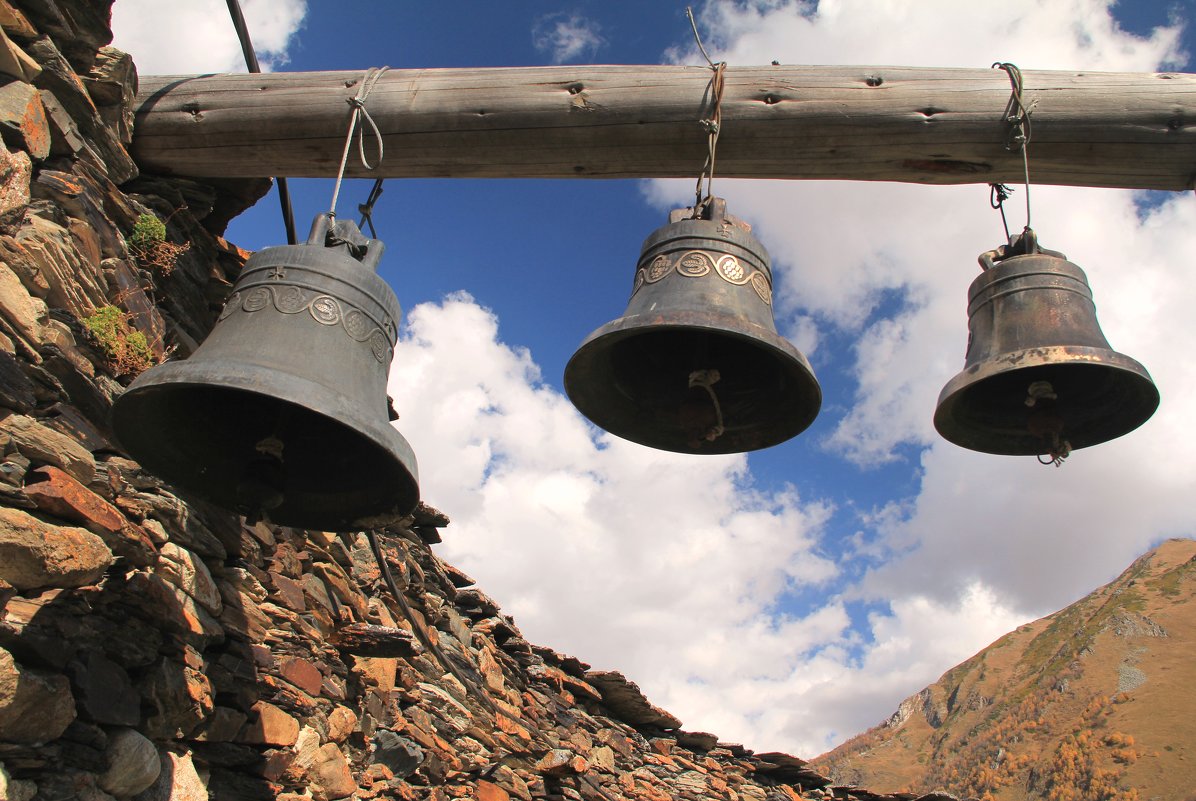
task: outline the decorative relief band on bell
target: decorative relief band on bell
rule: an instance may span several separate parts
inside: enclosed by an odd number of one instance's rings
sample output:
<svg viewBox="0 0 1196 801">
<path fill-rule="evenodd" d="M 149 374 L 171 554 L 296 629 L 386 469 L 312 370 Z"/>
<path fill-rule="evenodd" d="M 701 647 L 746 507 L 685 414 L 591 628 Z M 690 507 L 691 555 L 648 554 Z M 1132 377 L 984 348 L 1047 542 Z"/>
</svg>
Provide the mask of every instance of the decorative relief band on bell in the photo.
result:
<svg viewBox="0 0 1196 801">
<path fill-rule="evenodd" d="M 285 314 L 296 314 L 307 311 L 312 319 L 325 326 L 339 326 L 355 341 L 368 344 L 374 357 L 382 364 L 388 364 L 392 357 L 391 343 L 394 339 L 394 322 L 388 317 L 379 325 L 363 312 L 331 296 L 292 285 L 257 286 L 245 292 L 233 292 L 217 319 L 223 320 L 239 309 L 248 313 L 257 312 L 271 305 L 278 311 Z"/>
<path fill-rule="evenodd" d="M 636 274 L 632 296 L 644 285 L 658 282 L 674 271 L 679 275 L 687 277 L 702 277 L 714 272 L 722 279 L 736 286 L 750 285 L 764 303 L 771 306 L 772 287 L 770 277 L 761 270 L 748 270 L 734 255 L 726 254 L 717 257 L 705 251 L 691 250 L 674 259 L 667 255 L 659 255 L 647 266 L 639 269 Z"/>
</svg>

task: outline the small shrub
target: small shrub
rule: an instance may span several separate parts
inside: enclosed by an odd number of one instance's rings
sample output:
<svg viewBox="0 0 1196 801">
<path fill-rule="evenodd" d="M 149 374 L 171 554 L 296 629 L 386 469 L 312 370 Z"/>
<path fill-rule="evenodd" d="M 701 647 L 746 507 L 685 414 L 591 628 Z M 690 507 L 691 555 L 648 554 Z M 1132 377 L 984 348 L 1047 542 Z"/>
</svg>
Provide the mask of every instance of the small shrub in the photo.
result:
<svg viewBox="0 0 1196 801">
<path fill-rule="evenodd" d="M 149 249 L 154 245 L 165 241 L 166 233 L 165 224 L 155 216 L 144 212 L 138 217 L 128 241 L 131 247 L 140 250 Z"/>
<path fill-rule="evenodd" d="M 164 223 L 152 214 L 144 213 L 139 216 L 127 241 L 132 254 L 142 265 L 154 271 L 162 277 L 168 276 L 175 268 L 178 257 L 189 249 L 190 243 L 180 245 L 166 241 L 166 228 Z"/>
<path fill-rule="evenodd" d="M 92 315 L 82 320 L 83 324 L 107 357 L 116 375 L 136 375 L 152 366 L 156 360 L 144 334 L 131 328 L 127 316 L 116 306 L 106 306 L 99 309 Z"/>
</svg>

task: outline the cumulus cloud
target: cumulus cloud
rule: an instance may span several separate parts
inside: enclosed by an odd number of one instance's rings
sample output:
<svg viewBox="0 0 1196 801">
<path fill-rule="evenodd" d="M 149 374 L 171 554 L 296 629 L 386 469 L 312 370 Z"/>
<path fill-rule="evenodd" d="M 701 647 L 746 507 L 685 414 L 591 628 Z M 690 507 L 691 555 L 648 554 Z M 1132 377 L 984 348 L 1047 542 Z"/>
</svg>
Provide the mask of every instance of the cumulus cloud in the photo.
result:
<svg viewBox="0 0 1196 801">
<path fill-rule="evenodd" d="M 703 627 L 717 620 L 723 625 L 751 625 L 790 584 L 818 584 L 834 577 L 834 565 L 816 553 L 816 536 L 829 510 L 819 503 L 803 504 L 793 490 L 768 495 L 754 489 L 743 456 L 701 458 L 649 450 L 595 431 L 559 392 L 543 384 L 528 352 L 508 347 L 497 339 L 497 319 L 466 295 L 414 308 L 396 356 L 390 387 L 401 407 L 402 429 L 418 453 L 434 455 L 421 461 L 421 483 L 429 500 L 453 511 L 454 521 L 445 552 L 505 595 L 504 606 L 538 630 L 543 639 L 599 662 L 610 657 L 588 637 L 602 631 L 609 646 L 624 638 L 665 643 L 680 650 L 705 638 Z"/>
<path fill-rule="evenodd" d="M 112 26 L 115 46 L 131 54 L 141 74 L 192 74 L 246 71 L 243 54 L 225 2 L 218 0 L 174 0 L 167 6 L 155 0 L 121 0 L 113 6 Z M 286 63 L 286 51 L 300 27 L 306 11 L 306 0 L 242 0 L 241 7 L 260 66 L 265 72 Z M 165 36 L 164 30 L 185 32 L 184 36 Z"/>
<path fill-rule="evenodd" d="M 497 320 L 464 294 L 414 309 L 396 355 L 391 387 L 403 415 L 400 426 L 420 454 L 423 491 L 429 501 L 453 511 L 454 522 L 445 533 L 444 555 L 470 572 L 515 616 L 529 637 L 590 660 L 599 667 L 622 669 L 692 728 L 715 731 L 726 738 L 813 754 L 883 717 L 882 711 L 944 664 L 976 649 L 1023 620 L 1004 610 L 978 583 L 953 600 L 906 596 L 871 621 L 876 642 L 861 659 L 852 655 L 859 645 L 842 602 L 832 597 L 802 618 L 775 609 L 788 592 L 829 587 L 838 570 L 818 552 L 817 539 L 832 509 L 814 500 L 804 502 L 790 491 L 769 495 L 753 491 L 741 457 L 702 459 L 652 451 L 594 433 L 560 394 L 542 384 L 530 355 L 497 340 Z"/>
<path fill-rule="evenodd" d="M 967 286 L 979 271 L 975 257 L 1005 238 L 984 186 L 932 187 L 874 184 L 719 181 L 735 213 L 753 222 L 777 265 L 779 326 L 812 347 L 832 336 L 854 342 L 845 364 L 823 366 L 845 372 L 856 387 L 826 443 L 828 459 L 844 453 L 866 479 L 872 465 L 904 462 L 920 480 L 918 495 L 860 515 L 861 536 L 836 563 L 824 538 L 851 513 L 822 499 L 756 492 L 743 459 L 699 460 L 647 451 L 592 432 L 539 377 L 531 357 L 498 341 L 496 322 L 465 297 L 418 309 L 399 357 L 428 367 L 416 377 L 396 367 L 395 393 L 409 380 L 431 382 L 440 422 L 430 423 L 411 394 L 417 451 L 461 454 L 461 465 L 433 469 L 429 499 L 457 511 L 445 552 L 469 568 L 518 618 L 530 635 L 605 667 L 621 667 L 687 724 L 756 746 L 814 754 L 887 716 L 900 700 L 1000 635 L 1093 589 L 1162 537 L 1194 531 L 1196 519 L 1183 496 L 1195 478 L 1181 400 L 1196 389 L 1196 371 L 1187 363 L 1196 331 L 1188 313 L 1196 294 L 1176 268 L 1193 249 L 1192 198 L 1178 195 L 1143 214 L 1130 191 L 1033 187 L 1034 225 L 1046 247 L 1064 251 L 1088 272 L 1105 332 L 1117 348 L 1147 363 L 1165 396 L 1164 406 L 1148 425 L 1129 437 L 1073 455 L 1062 469 L 966 452 L 937 438 L 930 421 L 939 390 L 964 364 Z M 718 57 L 735 63 L 889 63 L 964 66 L 1009 59 L 1028 69 L 1150 70 L 1182 59 L 1175 25 L 1138 38 L 1120 31 L 1102 2 L 957 4 L 828 0 L 817 7 L 779 2 L 709 4 L 704 11 Z M 661 181 L 644 190 L 661 208 L 688 203 L 690 182 Z M 1016 229 L 1023 190 L 1009 210 Z M 439 319 L 458 318 L 441 333 Z"/>
<path fill-rule="evenodd" d="M 800 699 L 820 706 L 824 721 L 860 720 L 894 688 L 877 677 L 899 666 L 911 692 L 981 644 L 963 634 L 978 627 L 993 634 L 1068 603 L 1115 575 L 1136 555 L 1167 536 L 1196 534 L 1196 517 L 1185 497 L 1196 478 L 1195 441 L 1185 413 L 1196 382 L 1189 354 L 1196 341 L 1190 310 L 1196 291 L 1179 268 L 1196 246 L 1192 196 L 1178 194 L 1145 211 L 1133 192 L 1034 186 L 1031 190 L 1034 227 L 1045 247 L 1063 251 L 1088 273 L 1104 332 L 1115 348 L 1145 363 L 1163 394 L 1163 405 L 1150 423 L 1128 437 L 1075 453 L 1061 469 L 1037 466 L 1032 459 L 988 456 L 964 451 L 937 438 L 930 421 L 941 386 L 962 368 L 967 337 L 966 291 L 978 269 L 975 255 L 1004 241 L 999 216 L 987 207 L 988 187 L 931 187 L 860 183 L 720 181 L 716 187 L 738 214 L 751 221 L 774 258 L 781 329 L 836 333 L 855 342 L 845 364 L 814 363 L 849 374 L 856 388 L 825 444 L 829 454 L 842 454 L 862 468 L 903 462 L 921 479 L 919 494 L 861 520 L 866 534 L 857 557 L 874 565 L 840 597 L 879 601 L 883 608 L 862 628 L 874 637 L 857 660 L 835 657 L 835 641 L 802 668 L 829 668 L 828 683 L 814 699 L 798 695 L 778 713 L 803 721 Z M 1043 6 L 1032 1 L 972 4 L 827 0 L 818 4 L 763 2 L 706 4 L 705 27 L 718 32 L 713 48 L 730 63 L 830 63 L 986 66 L 995 59 L 1013 61 L 1026 69 L 1154 70 L 1183 64 L 1179 23 L 1137 38 L 1118 29 L 1107 2 L 1080 0 Z M 660 180 L 646 191 L 659 206 L 682 205 L 688 198 L 688 185 Z M 1015 231 L 1024 217 L 1022 186 L 1008 208 Z M 700 57 L 690 52 L 676 59 L 690 64 Z"/>
<path fill-rule="evenodd" d="M 940 387 L 962 367 L 966 337 L 965 297 L 980 253 L 1004 239 L 985 187 L 715 180 L 735 214 L 751 221 L 775 261 L 779 328 L 816 356 L 815 367 L 846 379 L 851 396 L 829 399 L 823 414 L 839 414 L 825 444 L 828 461 L 844 456 L 862 484 L 877 465 L 906 465 L 919 492 L 878 509 L 857 510 L 797 487 L 760 489 L 744 456 L 698 458 L 652 451 L 596 431 L 541 376 L 532 353 L 503 343 L 496 317 L 464 294 L 411 310 L 389 383 L 402 417 L 398 425 L 419 455 L 423 496 L 453 517 L 440 552 L 476 577 L 533 640 L 627 674 L 684 723 L 757 748 L 812 756 L 889 715 L 901 700 L 1008 630 L 1088 592 L 1161 537 L 1193 533 L 1194 439 L 1184 401 L 1196 396 L 1195 288 L 1181 270 L 1196 250 L 1193 197 L 1176 196 L 1143 212 L 1131 192 L 1033 187 L 1034 226 L 1046 247 L 1064 251 L 1089 273 L 1102 325 L 1114 347 L 1146 363 L 1164 396 L 1156 417 L 1129 437 L 1077 453 L 1060 469 L 964 451 L 938 439 L 930 420 Z M 1178 24 L 1138 37 L 1120 31 L 1102 0 L 1012 0 L 965 4 L 940 0 L 825 0 L 707 3 L 700 24 L 712 56 L 735 64 L 836 63 L 985 67 L 999 59 L 1030 69 L 1149 70 L 1183 64 Z M 144 0 L 120 0 L 115 7 L 116 45 L 132 52 L 144 74 L 242 70 L 237 39 L 220 0 L 174 2 L 171 27 L 190 32 L 184 43 L 160 37 L 160 9 Z M 258 54 L 283 58 L 305 12 L 301 0 L 243 0 Z M 598 28 L 580 17 L 559 13 L 540 20 L 535 44 L 558 63 L 588 56 L 604 44 Z M 663 208 L 689 203 L 692 181 L 646 183 L 648 199 Z M 1020 228 L 1021 187 L 1009 211 Z M 689 52 L 676 60 L 703 63 Z"/>
<path fill-rule="evenodd" d="M 601 26 L 595 21 L 574 13 L 555 12 L 536 19 L 532 32 L 533 44 L 538 51 L 547 55 L 555 65 L 577 60 L 583 57 L 591 58 L 597 50 L 606 43 L 601 34 Z"/>
<path fill-rule="evenodd" d="M 714 731 L 725 739 L 812 755 L 884 717 L 890 707 L 938 671 L 1025 620 L 1009 611 L 978 581 L 952 599 L 905 593 L 869 621 L 873 642 L 867 643 L 853 630 L 846 599 L 838 595 L 839 569 L 820 547 L 833 508 L 823 500 L 801 497 L 791 487 L 772 494 L 755 489 L 743 456 L 694 457 L 649 450 L 595 431 L 559 392 L 543 383 L 529 352 L 502 343 L 496 317 L 464 293 L 412 309 L 397 350 L 389 387 L 402 416 L 398 425 L 420 456 L 421 492 L 429 502 L 452 512 L 441 554 L 467 571 L 511 613 L 529 638 L 579 656 L 600 668 L 622 670 L 692 729 Z M 824 596 L 802 614 L 783 611 L 786 600 L 802 593 Z"/>
</svg>

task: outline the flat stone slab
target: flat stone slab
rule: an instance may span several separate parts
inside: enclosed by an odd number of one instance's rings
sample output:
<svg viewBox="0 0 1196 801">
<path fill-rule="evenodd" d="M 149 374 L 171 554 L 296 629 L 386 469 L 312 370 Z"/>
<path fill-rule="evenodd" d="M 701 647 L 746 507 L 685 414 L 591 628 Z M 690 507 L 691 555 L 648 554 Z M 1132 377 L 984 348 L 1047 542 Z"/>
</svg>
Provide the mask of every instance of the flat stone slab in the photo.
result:
<svg viewBox="0 0 1196 801">
<path fill-rule="evenodd" d="M 677 729 L 681 727 L 681 721 L 673 715 L 651 703 L 636 684 L 617 671 L 591 671 L 586 674 L 586 681 L 601 693 L 603 702 L 620 719 L 637 728 Z"/>
</svg>

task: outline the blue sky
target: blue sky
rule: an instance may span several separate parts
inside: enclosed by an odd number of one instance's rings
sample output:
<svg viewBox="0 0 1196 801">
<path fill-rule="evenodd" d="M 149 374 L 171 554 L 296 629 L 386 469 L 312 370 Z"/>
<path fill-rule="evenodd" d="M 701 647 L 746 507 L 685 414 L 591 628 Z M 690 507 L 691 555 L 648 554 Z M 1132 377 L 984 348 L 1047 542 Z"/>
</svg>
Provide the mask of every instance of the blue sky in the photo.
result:
<svg viewBox="0 0 1196 801">
<path fill-rule="evenodd" d="M 623 313 L 642 240 L 692 197 L 693 181 L 391 180 L 373 216 L 387 249 L 381 272 L 396 290 L 408 319 L 390 380 L 403 432 L 417 450 L 425 500 L 453 518 L 439 553 L 476 577 L 530 637 L 606 669 L 621 669 L 687 725 L 756 747 L 813 756 L 889 715 L 902 700 L 1010 628 L 1060 607 L 1109 579 L 1160 538 L 1196 534 L 1192 417 L 1196 372 L 1186 356 L 1196 347 L 1195 292 L 1179 268 L 1196 248 L 1196 200 L 1191 193 L 1138 194 L 1117 190 L 1033 187 L 1034 223 L 1044 246 L 1065 252 L 1089 274 L 1105 334 L 1117 349 L 1146 363 L 1164 395 L 1155 419 L 1122 440 L 1078 452 L 1058 471 L 1024 459 L 977 455 L 940 441 L 929 424 L 939 388 L 961 368 L 967 335 L 965 301 L 978 253 L 1000 244 L 1004 235 L 985 186 L 935 187 L 840 182 L 716 181 L 732 212 L 751 222 L 775 262 L 778 328 L 808 354 L 824 391 L 823 412 L 802 436 L 751 456 L 689 457 L 656 452 L 606 436 L 581 419 L 561 393 L 563 366 L 587 333 Z M 1196 7 L 1186 2 L 955 2 L 838 0 L 806 5 L 778 1 L 696 4 L 708 51 L 733 65 L 785 63 L 985 67 L 1000 59 L 1031 69 L 1190 70 Z M 699 63 L 682 2 L 442 3 L 242 0 L 259 55 L 277 70 L 348 70 L 588 63 Z M 117 0 L 114 28 L 144 74 L 242 71 L 237 43 L 220 0 L 187 0 L 171 7 L 182 23 L 163 29 L 149 0 Z M 232 223 L 227 237 L 249 250 L 283 243 L 285 236 L 273 195 Z M 291 181 L 298 229 L 328 205 L 332 181 Z M 342 217 L 364 200 L 371 182 L 358 179 L 341 190 Z M 1021 226 L 1021 187 L 1010 207 L 1012 227 Z"/>
</svg>

